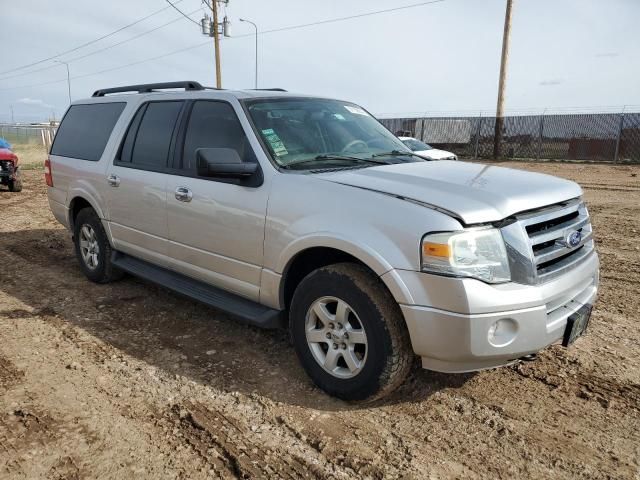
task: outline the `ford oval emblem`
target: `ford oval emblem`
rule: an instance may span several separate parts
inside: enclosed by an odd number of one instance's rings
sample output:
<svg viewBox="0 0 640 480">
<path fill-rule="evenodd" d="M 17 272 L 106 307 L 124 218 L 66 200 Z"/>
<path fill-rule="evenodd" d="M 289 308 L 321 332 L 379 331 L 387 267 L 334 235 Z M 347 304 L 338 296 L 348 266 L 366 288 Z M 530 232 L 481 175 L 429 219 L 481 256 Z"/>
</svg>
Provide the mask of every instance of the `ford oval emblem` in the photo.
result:
<svg viewBox="0 0 640 480">
<path fill-rule="evenodd" d="M 570 233 L 569 233 L 566 238 L 566 243 L 568 247 L 573 248 L 579 245 L 582 239 L 582 233 L 579 231 L 574 231 Z"/>
</svg>

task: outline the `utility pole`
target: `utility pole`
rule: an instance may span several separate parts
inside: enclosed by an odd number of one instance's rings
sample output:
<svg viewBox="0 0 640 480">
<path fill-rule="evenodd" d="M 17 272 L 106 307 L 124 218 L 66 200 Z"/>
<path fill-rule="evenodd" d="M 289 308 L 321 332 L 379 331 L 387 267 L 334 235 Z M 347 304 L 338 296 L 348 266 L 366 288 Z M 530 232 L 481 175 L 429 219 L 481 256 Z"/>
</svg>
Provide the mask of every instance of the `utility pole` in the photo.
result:
<svg viewBox="0 0 640 480">
<path fill-rule="evenodd" d="M 220 24 L 218 18 L 218 2 L 227 4 L 229 0 L 211 0 L 210 4 L 205 0 L 205 4 L 211 8 L 213 20 L 206 13 L 200 23 L 203 34 L 213 37 L 214 41 L 216 77 L 216 86 L 218 89 L 222 88 L 221 73 L 220 48 Z M 225 37 L 230 37 L 229 29 L 230 23 L 225 15 L 222 24 L 222 32 Z"/>
<path fill-rule="evenodd" d="M 15 123 L 14 116 L 14 110 L 12 105 L 10 105 L 11 117 L 11 122 L 12 124 Z"/>
<path fill-rule="evenodd" d="M 67 74 L 68 94 L 69 102 L 71 105 L 71 89 L 70 76 L 69 65 L 67 62 L 56 60 L 53 61 L 56 63 L 64 64 L 66 66 Z"/>
<path fill-rule="evenodd" d="M 217 0 L 211 0 L 212 11 L 213 19 L 213 27 L 214 41 L 215 55 L 216 77 L 216 86 L 218 89 L 222 88 L 221 73 L 220 53 L 219 38 L 219 25 L 218 21 Z"/>
<path fill-rule="evenodd" d="M 503 116 L 504 110 L 504 96 L 506 85 L 506 74 L 509 50 L 510 37 L 512 13 L 513 0 L 507 0 L 503 36 L 501 59 L 496 115 L 493 156 L 497 159 L 501 156 L 501 148 L 504 120 Z"/>
</svg>

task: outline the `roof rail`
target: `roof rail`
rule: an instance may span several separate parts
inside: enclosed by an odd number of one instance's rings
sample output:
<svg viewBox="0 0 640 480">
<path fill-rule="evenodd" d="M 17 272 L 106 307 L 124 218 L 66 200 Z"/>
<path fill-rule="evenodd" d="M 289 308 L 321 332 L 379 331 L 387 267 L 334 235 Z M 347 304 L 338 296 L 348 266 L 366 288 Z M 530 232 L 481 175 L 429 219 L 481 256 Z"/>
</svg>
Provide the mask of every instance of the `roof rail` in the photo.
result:
<svg viewBox="0 0 640 480">
<path fill-rule="evenodd" d="M 204 90 L 204 87 L 199 82 L 193 81 L 177 81 L 173 82 L 168 82 L 144 84 L 125 86 L 96 90 L 91 97 L 102 97 L 109 94 L 129 92 L 148 93 L 162 89 L 170 89 L 183 88 L 187 91 L 194 90 Z"/>
<path fill-rule="evenodd" d="M 249 90 L 258 91 L 275 91 L 286 92 L 288 91 L 282 88 L 257 88 L 255 89 L 251 89 Z"/>
</svg>

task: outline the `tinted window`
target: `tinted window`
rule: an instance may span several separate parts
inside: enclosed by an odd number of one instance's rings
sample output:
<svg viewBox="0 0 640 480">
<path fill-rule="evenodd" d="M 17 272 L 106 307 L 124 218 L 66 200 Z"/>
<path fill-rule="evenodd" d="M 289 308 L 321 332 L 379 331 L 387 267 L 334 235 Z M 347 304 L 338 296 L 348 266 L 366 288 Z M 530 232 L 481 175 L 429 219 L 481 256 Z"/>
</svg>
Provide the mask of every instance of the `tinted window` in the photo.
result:
<svg viewBox="0 0 640 480">
<path fill-rule="evenodd" d="M 232 107 L 228 103 L 209 101 L 195 101 L 188 124 L 185 139 L 183 155 L 183 169 L 195 171 L 196 159 L 196 149 L 201 148 L 229 148 L 237 151 L 242 161 L 255 163 L 257 160 L 239 121 Z"/>
<path fill-rule="evenodd" d="M 137 165 L 153 167 L 165 167 L 166 165 L 170 145 L 177 118 L 182 107 L 183 102 L 151 102 L 147 106 L 139 126 L 136 137 L 131 158 L 132 163 Z"/>
<path fill-rule="evenodd" d="M 132 153 L 135 140 L 139 127 L 142 117 L 146 109 L 147 105 L 145 105 L 139 109 L 130 124 L 127 131 L 121 150 L 118 160 L 124 162 L 131 162 Z"/>
<path fill-rule="evenodd" d="M 122 103 L 100 103 L 88 105 L 74 105 L 69 108 L 58 130 L 50 154 L 92 161 L 99 160 L 115 125 L 126 104 Z"/>
</svg>

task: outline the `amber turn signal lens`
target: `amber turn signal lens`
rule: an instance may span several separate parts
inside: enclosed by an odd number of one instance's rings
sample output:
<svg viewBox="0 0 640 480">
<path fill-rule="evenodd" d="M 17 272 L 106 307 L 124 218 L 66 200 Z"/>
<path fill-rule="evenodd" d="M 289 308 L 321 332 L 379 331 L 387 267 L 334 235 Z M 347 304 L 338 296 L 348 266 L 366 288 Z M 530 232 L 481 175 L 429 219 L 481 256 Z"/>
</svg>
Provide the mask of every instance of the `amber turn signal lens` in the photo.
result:
<svg viewBox="0 0 640 480">
<path fill-rule="evenodd" d="M 442 257 L 446 257 L 446 258 L 450 257 L 451 252 L 450 248 L 448 244 L 444 244 L 428 242 L 424 242 L 422 247 L 423 249 L 423 255 L 428 256 Z"/>
</svg>

